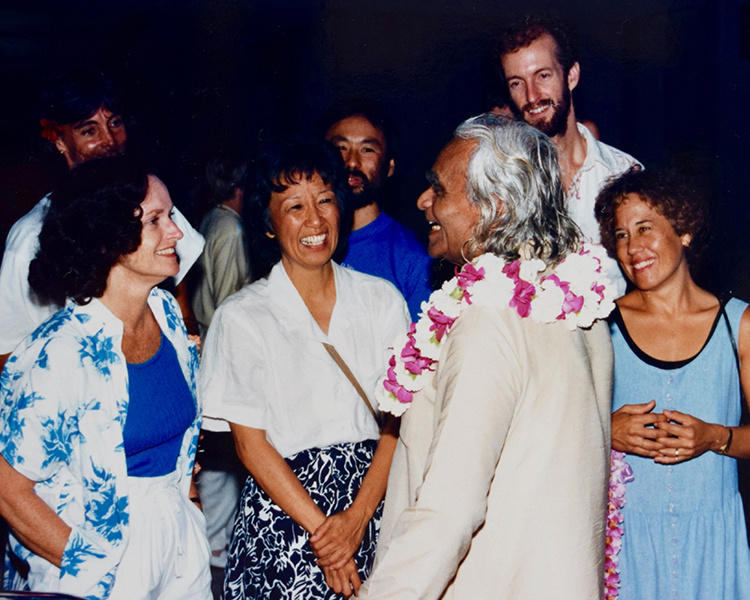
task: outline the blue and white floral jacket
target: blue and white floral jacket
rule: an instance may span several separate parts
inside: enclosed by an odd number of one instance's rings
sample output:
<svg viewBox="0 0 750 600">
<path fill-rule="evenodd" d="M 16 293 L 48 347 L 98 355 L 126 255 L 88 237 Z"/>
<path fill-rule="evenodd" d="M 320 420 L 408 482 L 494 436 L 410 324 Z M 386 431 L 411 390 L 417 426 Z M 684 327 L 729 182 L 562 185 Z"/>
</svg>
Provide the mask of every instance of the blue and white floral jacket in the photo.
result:
<svg viewBox="0 0 750 600">
<path fill-rule="evenodd" d="M 110 593 L 116 570 L 128 541 L 128 480 L 122 433 L 129 401 L 127 365 L 121 349 L 123 325 L 99 300 L 93 299 L 86 307 L 70 302 L 41 325 L 17 347 L 0 376 L 0 454 L 18 471 L 36 482 L 35 491 L 72 529 L 59 569 L 27 549 L 11 536 L 11 550 L 30 566 L 28 585 L 34 591 L 62 592 L 90 599 L 105 600 Z M 151 292 L 148 302 L 164 334 L 174 346 L 182 371 L 197 405 L 195 388 L 198 360 L 195 344 L 189 340 L 176 302 L 171 295 L 157 288 Z M 201 413 L 199 405 L 196 418 L 184 436 L 177 467 L 181 489 L 188 494 L 199 433 Z"/>
</svg>

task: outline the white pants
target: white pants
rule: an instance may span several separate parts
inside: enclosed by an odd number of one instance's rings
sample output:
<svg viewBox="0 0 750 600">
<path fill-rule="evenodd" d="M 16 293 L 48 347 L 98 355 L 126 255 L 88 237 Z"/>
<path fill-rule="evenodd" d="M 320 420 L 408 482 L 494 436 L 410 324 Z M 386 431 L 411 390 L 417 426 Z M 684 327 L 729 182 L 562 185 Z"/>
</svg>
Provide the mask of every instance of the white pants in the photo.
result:
<svg viewBox="0 0 750 600">
<path fill-rule="evenodd" d="M 146 478 L 129 477 L 130 537 L 124 556 L 117 569 L 114 587 L 108 600 L 212 600 L 209 561 L 210 554 L 203 513 L 180 491 L 176 473 L 160 477 Z"/>
</svg>

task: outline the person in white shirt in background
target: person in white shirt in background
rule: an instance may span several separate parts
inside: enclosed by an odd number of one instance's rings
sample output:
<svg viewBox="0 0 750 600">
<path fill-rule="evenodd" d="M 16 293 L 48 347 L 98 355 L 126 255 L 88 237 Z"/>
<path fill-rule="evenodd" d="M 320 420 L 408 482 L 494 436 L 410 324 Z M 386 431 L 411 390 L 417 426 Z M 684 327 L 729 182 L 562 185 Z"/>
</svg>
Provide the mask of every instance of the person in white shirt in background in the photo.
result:
<svg viewBox="0 0 750 600">
<path fill-rule="evenodd" d="M 576 44 L 571 32 L 560 23 L 547 18 L 529 17 L 511 26 L 501 35 L 495 53 L 497 74 L 507 85 L 514 114 L 550 137 L 560 153 L 559 158 L 566 195 L 566 207 L 570 216 L 581 230 L 585 241 L 600 244 L 599 228 L 594 214 L 594 206 L 597 195 L 610 178 L 620 175 L 639 162 L 630 155 L 598 141 L 585 125 L 577 122 L 572 93 L 579 83 L 581 71 Z M 625 293 L 626 281 L 615 260 L 607 257 L 607 276 L 617 285 L 618 296 Z"/>
<path fill-rule="evenodd" d="M 42 93 L 40 104 L 42 135 L 61 155 L 70 170 L 90 160 L 123 154 L 127 143 L 127 133 L 125 123 L 119 111 L 119 102 L 111 82 L 98 69 L 83 67 L 70 70 L 50 80 Z M 49 203 L 49 196 L 44 196 L 32 210 L 14 224 L 7 238 L 0 273 L 0 368 L 19 342 L 61 307 L 41 301 L 33 295 L 28 282 L 28 271 L 39 245 L 38 238 Z M 186 218 L 175 207 L 174 220 L 185 236 L 176 244 L 181 268 L 173 280 L 177 286 L 177 296 L 184 316 L 189 310 L 184 287 L 179 285 L 187 272 L 201 253 L 204 241 L 201 235 L 191 227 Z"/>
</svg>

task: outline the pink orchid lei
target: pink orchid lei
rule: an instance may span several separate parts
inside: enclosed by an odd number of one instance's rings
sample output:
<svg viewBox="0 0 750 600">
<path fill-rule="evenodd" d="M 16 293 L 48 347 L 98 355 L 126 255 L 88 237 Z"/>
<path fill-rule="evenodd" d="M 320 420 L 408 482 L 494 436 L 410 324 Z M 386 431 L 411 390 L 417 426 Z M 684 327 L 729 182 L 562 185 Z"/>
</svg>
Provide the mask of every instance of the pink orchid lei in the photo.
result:
<svg viewBox="0 0 750 600">
<path fill-rule="evenodd" d="M 594 245 L 583 245 L 578 252 L 569 255 L 552 270 L 540 259 L 520 260 L 509 263 L 490 253 L 483 254 L 464 266 L 455 276 L 432 294 L 428 302 L 423 303 L 419 321 L 411 324 L 409 331 L 395 341 L 393 348 L 397 349 L 390 358 L 388 370 L 377 389 L 380 410 L 399 416 L 409 407 L 415 393 L 422 389 L 434 375 L 442 347 L 452 326 L 465 308 L 473 304 L 500 308 L 511 307 L 523 318 L 529 318 L 538 323 L 564 322 L 572 332 L 576 327 L 589 328 L 596 320 L 605 318 L 614 308 L 615 286 L 611 285 L 602 267 L 606 254 L 602 247 Z"/>
<path fill-rule="evenodd" d="M 621 510 L 626 501 L 625 496 L 626 483 L 633 481 L 634 477 L 630 466 L 624 461 L 625 453 L 612 450 L 610 461 L 610 476 L 608 496 L 606 527 L 605 562 L 604 580 L 605 584 L 605 600 L 617 600 L 619 594 L 620 580 L 618 567 L 623 533 L 624 535 L 623 520 Z"/>
</svg>

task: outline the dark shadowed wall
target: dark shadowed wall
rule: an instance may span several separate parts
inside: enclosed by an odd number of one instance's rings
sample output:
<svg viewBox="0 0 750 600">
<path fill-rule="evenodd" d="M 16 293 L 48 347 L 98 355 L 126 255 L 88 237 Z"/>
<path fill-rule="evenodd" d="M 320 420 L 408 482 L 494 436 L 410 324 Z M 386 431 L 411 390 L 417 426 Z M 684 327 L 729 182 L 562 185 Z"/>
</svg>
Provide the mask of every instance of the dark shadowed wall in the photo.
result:
<svg viewBox="0 0 750 600">
<path fill-rule="evenodd" d="M 701 278 L 708 286 L 750 291 L 750 282 L 744 284 L 750 212 L 745 199 L 750 179 L 745 146 L 750 130 L 744 109 L 750 96 L 750 46 L 740 0 L 617 0 L 548 2 L 530 0 L 433 2 L 422 0 L 341 1 L 261 0 L 175 1 L 131 0 L 127 2 L 0 2 L 0 193 L 0 236 L 47 191 L 55 172 L 48 161 L 37 161 L 38 129 L 31 112 L 43 80 L 67 64 L 94 63 L 118 81 L 135 117 L 130 129 L 131 141 L 152 157 L 180 207 L 189 213 L 196 197 L 205 163 L 220 150 L 246 151 L 257 141 L 278 132 L 313 133 L 318 116 L 335 99 L 346 96 L 372 96 L 387 109 L 398 127 L 398 162 L 389 211 L 424 236 L 425 226 L 413 203 L 425 185 L 423 175 L 460 120 L 487 108 L 482 78 L 485 55 L 502 23 L 539 10 L 563 17 L 577 28 L 582 48 L 582 83 L 573 95 L 579 117 L 596 121 L 604 141 L 629 152 L 647 165 L 678 163 L 699 174 L 710 195 L 714 211 L 713 241 Z"/>
</svg>

